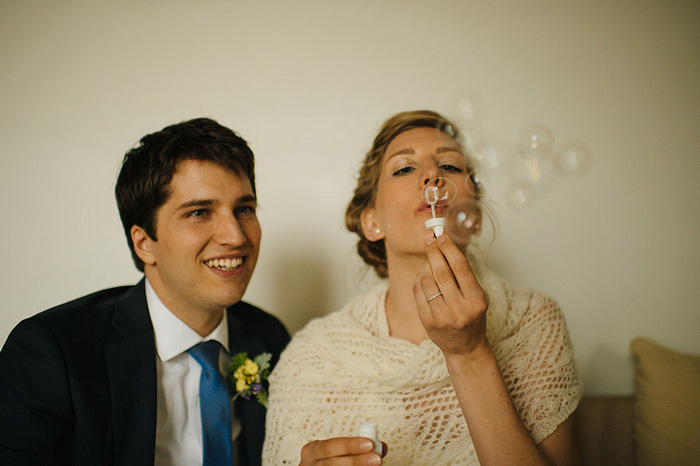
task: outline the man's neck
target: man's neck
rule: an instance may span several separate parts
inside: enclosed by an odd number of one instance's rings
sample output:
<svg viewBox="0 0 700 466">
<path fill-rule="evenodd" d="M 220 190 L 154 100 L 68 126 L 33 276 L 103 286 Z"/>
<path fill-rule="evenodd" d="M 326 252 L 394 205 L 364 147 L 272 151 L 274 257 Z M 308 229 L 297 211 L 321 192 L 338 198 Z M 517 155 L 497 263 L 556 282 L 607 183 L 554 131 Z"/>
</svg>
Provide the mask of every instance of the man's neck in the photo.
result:
<svg viewBox="0 0 700 466">
<path fill-rule="evenodd" d="M 206 337 L 217 327 L 223 316 L 225 309 L 212 309 L 208 310 L 200 309 L 190 309 L 183 307 L 181 303 L 170 302 L 166 294 L 160 290 L 160 282 L 157 280 L 152 280 L 147 276 L 150 285 L 160 301 L 171 313 L 201 336 Z"/>
</svg>

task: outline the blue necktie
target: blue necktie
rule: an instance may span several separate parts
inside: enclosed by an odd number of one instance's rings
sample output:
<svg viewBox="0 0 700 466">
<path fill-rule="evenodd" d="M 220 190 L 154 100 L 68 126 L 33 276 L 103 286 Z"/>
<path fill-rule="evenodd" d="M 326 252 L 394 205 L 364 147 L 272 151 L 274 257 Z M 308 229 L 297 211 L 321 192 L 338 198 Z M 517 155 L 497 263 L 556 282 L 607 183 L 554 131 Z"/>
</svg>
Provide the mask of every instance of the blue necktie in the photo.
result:
<svg viewBox="0 0 700 466">
<path fill-rule="evenodd" d="M 192 347 L 188 352 L 202 367 L 199 390 L 200 394 L 200 405 L 203 441 L 203 466 L 219 466 L 232 464 L 232 439 L 229 394 L 226 381 L 219 370 L 219 356 L 221 345 L 217 341 L 209 340 Z"/>
</svg>

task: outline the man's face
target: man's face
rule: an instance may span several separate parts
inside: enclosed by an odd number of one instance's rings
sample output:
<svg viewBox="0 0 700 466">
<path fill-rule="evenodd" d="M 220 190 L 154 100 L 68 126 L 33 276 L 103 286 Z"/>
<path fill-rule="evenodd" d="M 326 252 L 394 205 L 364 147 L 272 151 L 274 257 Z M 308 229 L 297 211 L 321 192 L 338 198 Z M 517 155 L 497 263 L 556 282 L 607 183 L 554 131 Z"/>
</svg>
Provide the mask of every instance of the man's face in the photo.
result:
<svg viewBox="0 0 700 466">
<path fill-rule="evenodd" d="M 256 214 L 256 202 L 249 180 L 213 162 L 186 160 L 179 164 L 170 184 L 170 196 L 156 213 L 156 242 L 146 236 L 136 251 L 143 251 L 146 276 L 163 303 L 182 320 L 192 326 L 189 320 L 199 321 L 208 315 L 218 321 L 222 310 L 240 301 L 252 276 L 259 250 L 261 231 Z"/>
</svg>

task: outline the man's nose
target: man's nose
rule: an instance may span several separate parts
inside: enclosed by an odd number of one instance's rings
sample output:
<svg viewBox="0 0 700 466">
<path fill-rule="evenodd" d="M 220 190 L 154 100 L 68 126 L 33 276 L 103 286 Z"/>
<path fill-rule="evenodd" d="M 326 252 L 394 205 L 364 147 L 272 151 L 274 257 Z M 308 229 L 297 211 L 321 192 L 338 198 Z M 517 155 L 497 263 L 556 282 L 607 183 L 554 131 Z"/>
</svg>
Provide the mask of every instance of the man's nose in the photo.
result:
<svg viewBox="0 0 700 466">
<path fill-rule="evenodd" d="M 216 240 L 221 244 L 235 246 L 239 246 L 245 243 L 247 239 L 241 228 L 240 224 L 233 214 L 220 218 L 216 227 Z"/>
</svg>

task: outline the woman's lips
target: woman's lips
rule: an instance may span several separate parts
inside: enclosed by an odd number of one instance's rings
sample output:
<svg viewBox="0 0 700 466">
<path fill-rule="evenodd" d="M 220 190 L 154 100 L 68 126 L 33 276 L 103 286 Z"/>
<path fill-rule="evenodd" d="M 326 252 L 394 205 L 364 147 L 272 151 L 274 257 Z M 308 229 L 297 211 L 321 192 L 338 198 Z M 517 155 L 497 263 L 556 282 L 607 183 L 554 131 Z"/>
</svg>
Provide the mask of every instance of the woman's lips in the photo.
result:
<svg viewBox="0 0 700 466">
<path fill-rule="evenodd" d="M 418 213 L 425 213 L 427 212 L 428 214 L 432 215 L 432 209 L 430 205 L 426 202 L 425 202 L 418 208 Z M 435 206 L 435 212 L 436 216 L 442 216 L 448 208 L 445 206 Z"/>
</svg>

